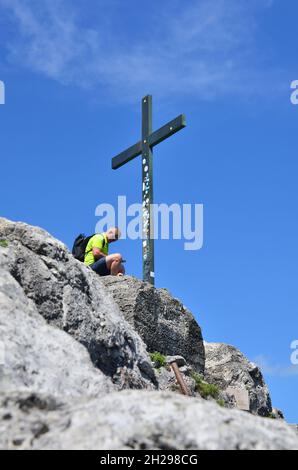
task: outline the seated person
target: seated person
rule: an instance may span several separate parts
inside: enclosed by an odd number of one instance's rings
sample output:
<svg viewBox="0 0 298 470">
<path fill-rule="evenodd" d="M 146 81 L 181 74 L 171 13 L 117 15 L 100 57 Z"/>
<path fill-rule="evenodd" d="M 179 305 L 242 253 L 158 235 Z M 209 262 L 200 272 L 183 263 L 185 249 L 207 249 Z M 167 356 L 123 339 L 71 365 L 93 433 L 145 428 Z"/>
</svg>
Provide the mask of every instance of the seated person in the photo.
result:
<svg viewBox="0 0 298 470">
<path fill-rule="evenodd" d="M 120 231 L 116 226 L 103 233 L 94 235 L 89 241 L 86 248 L 84 263 L 101 276 L 113 275 L 114 276 L 122 276 L 126 273 L 123 264 L 122 255 L 118 253 L 109 255 L 109 244 L 118 240 L 121 235 Z"/>
</svg>

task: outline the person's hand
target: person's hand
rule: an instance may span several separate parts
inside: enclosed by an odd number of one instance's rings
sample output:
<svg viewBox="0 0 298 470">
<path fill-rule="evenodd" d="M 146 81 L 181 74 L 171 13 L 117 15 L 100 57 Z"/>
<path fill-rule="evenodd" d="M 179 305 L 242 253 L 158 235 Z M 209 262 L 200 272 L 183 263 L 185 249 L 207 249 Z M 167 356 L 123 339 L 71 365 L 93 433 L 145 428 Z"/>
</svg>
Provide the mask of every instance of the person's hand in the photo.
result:
<svg viewBox="0 0 298 470">
<path fill-rule="evenodd" d="M 123 277 L 123 273 L 119 273 L 118 272 L 117 277 Z"/>
</svg>

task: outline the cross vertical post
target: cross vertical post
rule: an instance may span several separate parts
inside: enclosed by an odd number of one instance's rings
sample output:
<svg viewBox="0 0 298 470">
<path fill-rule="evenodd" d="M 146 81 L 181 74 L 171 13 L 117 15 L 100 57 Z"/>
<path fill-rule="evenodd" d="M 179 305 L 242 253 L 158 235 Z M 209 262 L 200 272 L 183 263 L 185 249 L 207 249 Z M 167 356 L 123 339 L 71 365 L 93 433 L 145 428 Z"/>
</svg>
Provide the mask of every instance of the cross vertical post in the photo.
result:
<svg viewBox="0 0 298 470">
<path fill-rule="evenodd" d="M 142 191 L 143 213 L 142 225 L 143 241 L 143 279 L 148 282 L 154 285 L 154 279 L 155 275 L 154 266 L 154 220 L 152 212 L 153 198 L 153 151 L 149 142 L 149 137 L 152 133 L 152 95 L 148 95 L 142 99 Z"/>
</svg>

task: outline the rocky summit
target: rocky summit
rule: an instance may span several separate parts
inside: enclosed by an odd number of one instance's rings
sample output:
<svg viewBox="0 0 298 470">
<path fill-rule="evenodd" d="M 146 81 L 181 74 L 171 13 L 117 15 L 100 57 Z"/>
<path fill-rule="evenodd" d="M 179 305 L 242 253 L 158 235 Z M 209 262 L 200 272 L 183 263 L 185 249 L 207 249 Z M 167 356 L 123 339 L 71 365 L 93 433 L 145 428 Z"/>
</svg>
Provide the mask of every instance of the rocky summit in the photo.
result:
<svg viewBox="0 0 298 470">
<path fill-rule="evenodd" d="M 127 277 L 123 278 L 108 276 L 102 278 L 102 281 L 118 306 L 124 317 L 138 333 L 145 343 L 149 352 L 153 352 L 158 351 L 165 355 L 181 355 L 197 372 L 204 373 L 205 361 L 205 351 L 201 329 L 192 315 L 183 305 L 180 301 L 172 297 L 166 289 L 156 289 L 149 284 L 136 279 Z"/>
<path fill-rule="evenodd" d="M 284 422 L 279 411 L 272 408 L 269 391 L 259 368 L 244 357 L 242 353 L 233 347 L 219 343 L 204 343 L 201 329 L 192 313 L 187 309 L 165 289 L 157 289 L 132 277 L 114 278 L 101 278 L 90 269 L 74 259 L 66 246 L 42 229 L 0 218 L 0 449 L 182 449 L 298 449 L 298 437 L 295 429 Z"/>
<path fill-rule="evenodd" d="M 217 343 L 205 343 L 206 358 L 205 369 L 205 376 L 206 380 L 216 385 L 222 390 L 228 391 L 228 393 L 233 394 L 233 390 L 247 391 L 249 411 L 254 414 L 266 417 L 271 415 L 273 411 L 269 392 L 259 367 L 255 364 L 247 360 L 243 354 L 233 346 Z"/>
</svg>

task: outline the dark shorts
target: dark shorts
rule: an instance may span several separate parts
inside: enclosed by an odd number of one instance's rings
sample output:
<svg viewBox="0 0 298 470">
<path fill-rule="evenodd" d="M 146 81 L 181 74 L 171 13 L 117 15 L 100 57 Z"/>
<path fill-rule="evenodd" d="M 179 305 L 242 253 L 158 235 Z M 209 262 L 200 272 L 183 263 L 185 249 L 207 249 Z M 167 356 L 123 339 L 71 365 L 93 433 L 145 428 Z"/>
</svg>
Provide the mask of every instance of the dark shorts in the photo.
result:
<svg viewBox="0 0 298 470">
<path fill-rule="evenodd" d="M 107 268 L 106 259 L 104 258 L 102 258 L 100 259 L 90 266 L 92 270 L 96 272 L 98 275 L 103 276 L 107 276 L 111 274 L 109 269 Z"/>
</svg>

